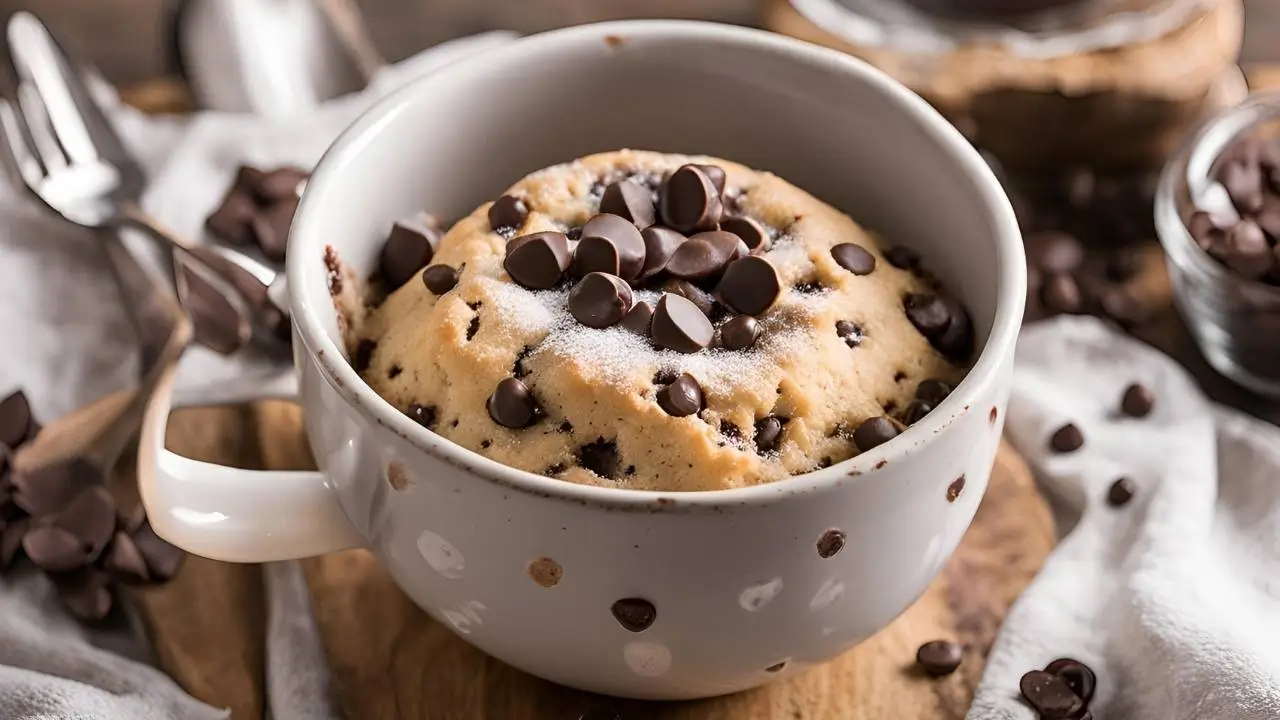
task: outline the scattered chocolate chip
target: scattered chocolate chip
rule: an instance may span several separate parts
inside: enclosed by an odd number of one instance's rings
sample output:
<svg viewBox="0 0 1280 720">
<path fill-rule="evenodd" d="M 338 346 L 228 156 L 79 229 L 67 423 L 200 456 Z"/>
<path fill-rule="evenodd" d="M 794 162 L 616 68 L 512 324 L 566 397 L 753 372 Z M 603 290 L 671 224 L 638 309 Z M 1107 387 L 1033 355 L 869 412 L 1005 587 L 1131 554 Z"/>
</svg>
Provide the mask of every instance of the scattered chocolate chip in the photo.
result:
<svg viewBox="0 0 1280 720">
<path fill-rule="evenodd" d="M 298 203 L 297 197 L 274 203 L 266 208 L 260 208 L 251 222 L 251 227 L 259 248 L 268 259 L 278 262 L 285 260 L 290 228 Z"/>
<path fill-rule="evenodd" d="M 657 305 L 651 322 L 651 338 L 659 347 L 683 353 L 693 353 L 708 347 L 714 335 L 714 329 L 706 315 L 687 299 L 671 293 L 664 293 Z"/>
<path fill-rule="evenodd" d="M 269 171 L 256 178 L 256 182 L 251 183 L 251 188 L 258 200 L 265 204 L 300 198 L 302 183 L 309 178 L 309 173 L 301 168 L 285 166 Z"/>
<path fill-rule="evenodd" d="M 659 390 L 656 395 L 658 405 L 669 415 L 675 417 L 686 417 L 697 413 L 703 408 L 703 394 L 700 385 L 693 376 L 686 373 L 679 376 L 675 381 Z"/>
<path fill-rule="evenodd" d="M 717 192 L 723 194 L 726 183 L 726 172 L 720 167 L 715 165 L 705 164 L 696 164 L 694 166 L 701 170 L 711 181 Z"/>
<path fill-rule="evenodd" d="M 609 184 L 603 191 L 600 204 L 600 212 L 619 216 L 630 222 L 638 229 L 644 229 L 654 224 L 656 211 L 649 189 L 628 180 L 623 180 Z"/>
<path fill-rule="evenodd" d="M 720 346 L 727 350 L 744 350 L 749 349 L 755 344 L 761 333 L 760 325 L 754 318 L 748 315 L 741 315 L 730 319 L 719 328 Z"/>
<path fill-rule="evenodd" d="M 1142 259 L 1141 254 L 1134 250 L 1123 249 L 1112 252 L 1106 259 L 1105 274 L 1107 278 L 1114 282 L 1127 282 L 1137 275 L 1141 269 Z"/>
<path fill-rule="evenodd" d="M 104 619 L 110 611 L 113 599 L 108 584 L 108 576 L 104 572 L 92 567 L 82 567 L 73 572 L 52 574 L 51 578 L 60 598 L 73 616 L 83 621 L 95 621 Z"/>
<path fill-rule="evenodd" d="M 127 582 L 145 582 L 149 580 L 149 572 L 145 561 L 141 553 L 129 535 L 122 531 L 116 531 L 103 558 L 103 568 L 121 580 Z"/>
<path fill-rule="evenodd" d="M 841 551 L 845 545 L 846 537 L 844 532 L 835 528 L 826 530 L 819 538 L 816 545 L 819 558 L 828 559 Z"/>
<path fill-rule="evenodd" d="M 433 221 L 430 215 L 422 214 L 417 217 L 396 222 L 393 226 L 383 247 L 380 258 L 380 271 L 387 290 L 393 290 L 399 288 L 430 262 L 439 243 L 440 235 L 439 229 L 428 223 Z"/>
<path fill-rule="evenodd" d="M 1119 507 L 1128 503 L 1133 497 L 1136 491 L 1136 486 L 1130 478 L 1122 476 L 1116 479 L 1109 487 L 1107 497 L 1108 504 L 1113 507 Z"/>
<path fill-rule="evenodd" d="M 674 277 L 695 280 L 712 277 L 720 274 L 730 262 L 747 254 L 745 245 L 739 237 L 731 233 L 720 231 L 708 231 L 694 235 L 678 246 L 666 265 L 666 271 Z"/>
<path fill-rule="evenodd" d="M 916 399 L 911 401 L 903 412 L 902 421 L 909 425 L 915 424 L 924 418 L 934 408 L 928 403 L 920 399 Z"/>
<path fill-rule="evenodd" d="M 759 222 L 750 218 L 739 216 L 721 218 L 720 230 L 731 233 L 739 237 L 751 251 L 762 251 L 767 250 L 770 243 L 770 236 L 767 229 Z"/>
<path fill-rule="evenodd" d="M 942 381 L 934 379 L 928 379 L 919 383 L 914 397 L 935 406 L 941 403 L 952 391 L 950 385 Z"/>
<path fill-rule="evenodd" d="M 620 476 L 621 466 L 621 459 L 615 442 L 601 438 L 578 449 L 578 464 L 602 478 L 615 480 Z"/>
<path fill-rule="evenodd" d="M 1125 415 L 1135 418 L 1143 418 L 1149 415 L 1155 405 L 1155 396 L 1149 388 L 1139 383 L 1133 383 L 1126 387 L 1123 393 L 1120 405 L 1121 410 Z"/>
<path fill-rule="evenodd" d="M 1047 308 L 1057 313 L 1078 313 L 1082 307 L 1082 296 L 1078 285 L 1073 277 L 1066 273 L 1056 273 L 1051 275 L 1046 279 L 1041 292 L 1041 298 Z"/>
<path fill-rule="evenodd" d="M 781 292 L 781 283 L 776 270 L 768 260 L 757 256 L 750 256 L 730 262 L 716 288 L 719 298 L 728 306 L 734 310 L 745 315 L 757 316 L 765 312 L 775 303 Z"/>
<path fill-rule="evenodd" d="M 756 421 L 755 426 L 754 442 L 758 453 L 765 454 L 778 450 L 784 423 L 778 416 L 769 415 Z"/>
<path fill-rule="evenodd" d="M 41 467 L 24 474 L 15 474 L 10 478 L 14 489 L 12 501 L 15 505 L 34 517 L 39 518 L 61 511 L 79 493 L 103 480 L 100 471 L 86 460 L 79 458 L 73 458 Z"/>
<path fill-rule="evenodd" d="M 1148 317 L 1147 307 L 1143 303 L 1135 294 L 1125 287 L 1110 287 L 1104 289 L 1098 297 L 1098 301 L 1103 314 L 1124 328 L 1131 328 L 1140 324 Z"/>
<path fill-rule="evenodd" d="M 524 383 L 514 378 L 506 378 L 500 382 L 486 403 L 490 417 L 499 425 L 512 429 L 519 429 L 531 425 L 537 417 L 538 405 L 532 394 Z"/>
<path fill-rule="evenodd" d="M 71 533 L 81 541 L 90 561 L 96 559 L 110 540 L 114 532 L 116 523 L 116 509 L 114 500 L 109 492 L 103 486 L 95 485 L 80 491 L 54 518 L 53 525 Z"/>
<path fill-rule="evenodd" d="M 955 502 L 963 491 L 966 483 L 966 477 L 962 475 L 949 484 L 946 494 L 946 498 L 948 502 Z"/>
<path fill-rule="evenodd" d="M 896 246 L 890 248 L 884 252 L 886 260 L 893 266 L 900 269 L 914 270 L 918 268 L 920 263 L 920 258 L 918 254 L 909 248 L 902 246 Z"/>
<path fill-rule="evenodd" d="M 690 301 L 701 311 L 710 318 L 717 314 L 718 304 L 713 296 L 692 283 L 684 280 L 675 280 L 668 283 L 668 289 L 673 293 Z"/>
<path fill-rule="evenodd" d="M 866 452 L 889 441 L 898 435 L 900 431 L 888 417 L 873 417 L 864 421 L 855 429 L 853 437 L 859 451 Z"/>
<path fill-rule="evenodd" d="M 951 314 L 940 296 L 929 292 L 924 293 L 910 294 L 904 299 L 904 306 L 908 318 L 915 327 L 926 337 L 934 337 L 944 332 L 951 321 Z"/>
<path fill-rule="evenodd" d="M 963 658 L 963 647 L 958 643 L 946 640 L 933 640 L 923 644 L 917 649 L 916 660 L 917 666 L 928 675 L 934 677 L 941 677 L 953 673 L 959 666 Z"/>
<path fill-rule="evenodd" d="M 876 264 L 876 259 L 872 254 L 859 245 L 852 243 L 841 243 L 831 248 L 831 255 L 839 266 L 852 273 L 860 276 L 867 275 L 874 271 Z"/>
<path fill-rule="evenodd" d="M 569 267 L 571 259 L 567 238 L 563 233 L 547 231 L 535 233 L 517 238 L 508 245 L 503 269 L 522 287 L 533 290 L 550 289 L 558 284 Z"/>
<path fill-rule="evenodd" d="M 837 336 L 843 340 L 848 347 L 855 348 L 859 346 L 863 340 L 864 334 L 862 329 L 858 324 L 845 320 L 838 320 L 835 325 Z"/>
<path fill-rule="evenodd" d="M 257 208 L 252 198 L 244 191 L 233 187 L 224 198 L 221 203 L 206 220 L 205 226 L 212 235 L 230 244 L 242 246 L 249 245 L 255 241 L 251 225 L 257 212 Z"/>
<path fill-rule="evenodd" d="M 644 337 L 649 337 L 650 325 L 654 310 L 652 305 L 646 301 L 640 301 L 635 303 L 622 319 L 620 324 L 625 328 Z"/>
<path fill-rule="evenodd" d="M 583 226 L 581 238 L 574 254 L 574 271 L 580 276 L 595 271 L 611 273 L 630 281 L 638 278 L 644 265 L 646 256 L 646 246 L 640 231 L 629 221 L 617 215 L 601 213 L 595 216 Z"/>
<path fill-rule="evenodd" d="M 523 225 L 529 213 L 527 205 L 522 199 L 508 195 L 503 195 L 494 202 L 488 210 L 487 214 L 491 229 L 496 232 L 511 232 L 518 231 Z"/>
<path fill-rule="evenodd" d="M 437 418 L 437 408 L 432 405 L 424 405 L 417 403 L 412 403 L 409 407 L 406 414 L 421 426 L 433 431 Z"/>
<path fill-rule="evenodd" d="M 1064 680 L 1057 675 L 1039 670 L 1033 670 L 1023 675 L 1020 681 L 1020 690 L 1023 697 L 1043 718 L 1070 718 L 1084 708 L 1084 701 L 1074 693 Z"/>
<path fill-rule="evenodd" d="M 19 390 L 12 393 L 0 402 L 0 443 L 10 448 L 15 448 L 27 441 L 28 428 L 32 425 L 32 415 L 29 403 L 24 393 Z"/>
<path fill-rule="evenodd" d="M 1051 662 L 1045 667 L 1045 671 L 1063 679 L 1071 690 L 1087 705 L 1093 698 L 1096 688 L 1096 677 L 1092 670 L 1085 664 L 1070 658 L 1060 658 Z"/>
<path fill-rule="evenodd" d="M 1070 273 L 1078 269 L 1084 261 L 1085 254 L 1083 246 L 1075 237 L 1064 232 L 1052 230 L 1033 233 L 1026 238 L 1028 261 L 1043 272 L 1051 274 Z"/>
<path fill-rule="evenodd" d="M 377 347 L 377 343 L 371 340 L 365 339 L 361 339 L 357 344 L 353 354 L 353 366 L 357 373 L 362 374 L 368 369 L 371 363 L 373 354 Z"/>
<path fill-rule="evenodd" d="M 131 538 L 146 562 L 151 581 L 165 582 L 175 577 L 185 557 L 184 552 L 156 535 L 149 522 L 144 522 L 132 533 Z"/>
<path fill-rule="evenodd" d="M 685 165 L 676 170 L 666 181 L 660 189 L 660 212 L 664 225 L 682 232 L 708 231 L 717 227 L 722 213 L 722 205 L 719 192 L 704 170 L 695 165 Z"/>
<path fill-rule="evenodd" d="M 441 264 L 428 266 L 423 272 L 422 276 L 424 283 L 430 292 L 436 295 L 442 295 L 452 290 L 457 284 L 459 280 L 459 271 L 452 266 Z"/>
<path fill-rule="evenodd" d="M 679 246 L 687 240 L 683 234 L 665 227 L 657 226 L 652 226 L 644 229 L 641 233 L 645 246 L 645 258 L 640 278 L 647 279 L 663 271 Z"/>
<path fill-rule="evenodd" d="M 601 272 L 591 272 L 574 286 L 568 297 L 568 305 L 570 313 L 576 320 L 586 326 L 599 329 L 610 327 L 618 323 L 630 309 L 633 298 L 630 286 L 621 278 Z"/>
<path fill-rule="evenodd" d="M 65 529 L 52 525 L 37 525 L 28 531 L 22 541 L 23 549 L 32 562 L 43 570 L 53 572 L 70 570 L 82 567 L 90 562 L 89 554 L 80 539 Z"/>
<path fill-rule="evenodd" d="M 642 598 L 626 598 L 614 602 L 611 608 L 611 612 L 620 625 L 630 632 L 637 633 L 644 631 L 652 625 L 656 619 L 656 608 L 652 602 Z"/>
<path fill-rule="evenodd" d="M 1084 437 L 1082 432 L 1075 424 L 1067 423 L 1054 432 L 1050 439 L 1050 446 L 1056 453 L 1069 453 L 1080 449 L 1084 444 Z"/>
</svg>

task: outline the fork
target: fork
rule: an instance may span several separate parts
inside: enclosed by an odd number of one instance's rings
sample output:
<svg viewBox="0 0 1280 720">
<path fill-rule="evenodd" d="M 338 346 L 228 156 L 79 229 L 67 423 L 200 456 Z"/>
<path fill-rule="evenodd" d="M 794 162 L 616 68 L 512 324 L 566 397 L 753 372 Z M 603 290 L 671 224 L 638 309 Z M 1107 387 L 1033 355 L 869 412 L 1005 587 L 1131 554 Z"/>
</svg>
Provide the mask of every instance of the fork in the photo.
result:
<svg viewBox="0 0 1280 720">
<path fill-rule="evenodd" d="M 66 220 L 95 230 L 135 227 L 161 242 L 172 254 L 179 300 L 194 320 L 197 339 L 223 353 L 235 352 L 252 337 L 261 348 L 282 356 L 288 349 L 282 337 L 287 313 L 269 290 L 277 275 L 273 269 L 231 248 L 193 244 L 170 230 L 142 209 L 139 202 L 146 182 L 144 171 L 128 151 L 89 92 L 81 74 L 75 70 L 45 26 L 30 12 L 15 12 L 6 27 L 10 58 L 17 81 L 15 103 L 0 98 L 0 129 L 21 179 L 31 193 Z"/>
</svg>

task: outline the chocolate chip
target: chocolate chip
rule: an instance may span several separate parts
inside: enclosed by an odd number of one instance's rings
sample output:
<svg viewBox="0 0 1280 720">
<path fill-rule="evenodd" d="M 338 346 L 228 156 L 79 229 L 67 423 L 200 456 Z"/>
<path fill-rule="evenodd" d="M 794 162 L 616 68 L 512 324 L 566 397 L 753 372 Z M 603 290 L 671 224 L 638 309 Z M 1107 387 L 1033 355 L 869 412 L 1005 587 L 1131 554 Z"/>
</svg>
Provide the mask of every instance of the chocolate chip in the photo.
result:
<svg viewBox="0 0 1280 720">
<path fill-rule="evenodd" d="M 619 277 L 601 272 L 591 272 L 574 286 L 568 297 L 568 305 L 571 315 L 582 324 L 593 328 L 602 329 L 617 324 L 630 309 L 633 297 L 630 286 Z"/>
<path fill-rule="evenodd" d="M 715 165 L 703 164 L 697 164 L 693 166 L 702 171 L 711 181 L 717 192 L 723 194 L 726 184 L 726 172 L 720 167 Z"/>
<path fill-rule="evenodd" d="M 513 378 L 506 378 L 500 382 L 486 403 L 490 417 L 499 425 L 513 429 L 519 429 L 531 425 L 537 417 L 538 405 L 535 399 L 524 383 Z"/>
<path fill-rule="evenodd" d="M 657 392 L 656 397 L 658 405 L 669 415 L 676 417 L 686 417 L 700 411 L 703 406 L 703 395 L 700 385 L 694 377 L 686 373 L 681 375 L 673 382 Z"/>
<path fill-rule="evenodd" d="M 424 283 L 430 292 L 436 295 L 442 295 L 452 290 L 457 284 L 459 280 L 459 272 L 454 267 L 442 264 L 428 266 L 423 272 L 422 276 Z"/>
<path fill-rule="evenodd" d="M 109 492 L 103 486 L 92 486 L 83 490 L 72 499 L 63 510 L 56 515 L 53 523 L 56 527 L 70 532 L 82 542 L 90 560 L 96 559 L 113 535 L 116 523 L 116 510 L 114 500 Z"/>
<path fill-rule="evenodd" d="M 301 168 L 285 166 L 270 171 L 257 176 L 251 184 L 251 189 L 260 203 L 267 204 L 293 199 L 297 199 L 300 195 L 301 184 L 309 177 L 309 173 Z"/>
<path fill-rule="evenodd" d="M 668 261 L 665 269 L 670 274 L 678 278 L 694 280 L 716 276 L 732 261 L 747 254 L 745 245 L 739 237 L 731 233 L 720 231 L 708 231 L 694 235 L 678 246 Z"/>
<path fill-rule="evenodd" d="M 233 187 L 224 198 L 219 206 L 206 219 L 205 226 L 212 235 L 230 244 L 244 246 L 254 243 L 254 237 L 251 225 L 257 213 L 257 207 L 248 193 Z"/>
<path fill-rule="evenodd" d="M 103 557 L 103 567 L 119 579 L 126 582 L 147 582 L 150 577 L 145 560 L 130 536 L 123 531 L 114 533 L 111 543 Z"/>
<path fill-rule="evenodd" d="M 439 229 L 429 224 L 431 216 L 423 214 L 417 217 L 396 222 L 393 226 L 383 247 L 380 258 L 380 271 L 387 289 L 392 290 L 400 287 L 430 262 L 439 243 L 440 235 Z"/>
<path fill-rule="evenodd" d="M 918 268 L 920 263 L 920 258 L 918 254 L 909 248 L 902 246 L 896 246 L 890 248 L 884 252 L 886 260 L 893 266 L 900 269 L 914 270 Z"/>
<path fill-rule="evenodd" d="M 720 230 L 731 233 L 739 237 L 751 251 L 760 251 L 767 250 L 770 243 L 770 237 L 766 228 L 760 223 L 753 219 L 739 216 L 721 218 Z"/>
<path fill-rule="evenodd" d="M 934 677 L 941 677 L 951 674 L 959 667 L 963 658 L 963 648 L 960 644 L 946 640 L 934 640 L 925 643 L 918 648 L 916 656 L 917 666 L 928 675 Z"/>
<path fill-rule="evenodd" d="M 1050 446 L 1056 453 L 1069 453 L 1080 449 L 1084 444 L 1084 437 L 1082 431 L 1074 424 L 1068 423 L 1054 432 L 1050 439 Z"/>
<path fill-rule="evenodd" d="M 45 571 L 64 571 L 82 567 L 90 561 L 89 555 L 83 543 L 72 533 L 62 528 L 51 525 L 37 525 L 28 531 L 22 541 L 23 549 L 32 562 Z"/>
<path fill-rule="evenodd" d="M 1055 312 L 1064 313 L 1078 313 L 1082 307 L 1082 299 L 1079 287 L 1075 280 L 1069 273 L 1057 273 L 1049 276 L 1045 282 L 1041 294 L 1042 300 L 1047 308 Z"/>
<path fill-rule="evenodd" d="M 616 479 L 620 477 L 621 467 L 621 459 L 615 442 L 601 438 L 578 449 L 578 463 L 584 468 L 605 479 Z"/>
<path fill-rule="evenodd" d="M 144 522 L 131 534 L 131 538 L 145 560 L 151 580 L 158 582 L 165 582 L 175 577 L 185 557 L 184 552 L 156 535 L 149 522 Z"/>
<path fill-rule="evenodd" d="M 727 350 L 746 350 L 753 346 L 761 334 L 761 329 L 758 322 L 752 317 L 747 315 L 741 315 L 730 319 L 719 328 L 720 346 Z"/>
<path fill-rule="evenodd" d="M 722 213 L 722 205 L 719 193 L 714 183 L 702 169 L 695 165 L 685 165 L 673 172 L 660 189 L 660 212 L 664 225 L 682 232 L 708 231 L 717 227 Z"/>
<path fill-rule="evenodd" d="M 942 381 L 934 379 L 928 379 L 919 383 L 914 397 L 935 406 L 941 403 L 953 391 L 950 385 Z"/>
<path fill-rule="evenodd" d="M 659 347 L 683 353 L 693 353 L 708 347 L 713 337 L 714 329 L 706 315 L 687 299 L 670 293 L 664 293 L 657 305 L 651 322 L 651 338 Z"/>
<path fill-rule="evenodd" d="M 683 280 L 676 280 L 668 283 L 669 291 L 692 302 L 697 308 L 710 318 L 716 315 L 718 307 L 716 299 L 710 294 L 690 282 Z"/>
<path fill-rule="evenodd" d="M 1069 718 L 1082 710 L 1085 702 L 1074 693 L 1064 680 L 1057 675 L 1039 670 L 1033 670 L 1023 675 L 1020 681 L 1020 690 L 1023 697 L 1044 718 Z"/>
<path fill-rule="evenodd" d="M 487 214 L 491 229 L 496 232 L 511 232 L 518 231 L 523 225 L 529 213 L 528 207 L 522 199 L 508 195 L 503 195 L 494 202 L 488 210 Z"/>
<path fill-rule="evenodd" d="M 1114 507 L 1122 506 L 1128 503 L 1132 498 L 1136 491 L 1136 486 L 1130 478 L 1122 476 L 1116 479 L 1110 486 L 1108 490 L 1107 497 L 1108 504 Z"/>
<path fill-rule="evenodd" d="M 1131 328 L 1140 324 L 1147 319 L 1149 314 L 1147 308 L 1139 297 L 1135 293 L 1124 287 L 1110 287 L 1102 290 L 1098 301 L 1103 314 L 1124 328 Z"/>
<path fill-rule="evenodd" d="M 903 412 L 902 421 L 910 426 L 923 419 L 933 408 L 930 404 L 922 400 L 916 399 L 911 401 Z"/>
<path fill-rule="evenodd" d="M 524 288 L 535 290 L 549 289 L 557 285 L 570 265 L 571 257 L 566 236 L 560 232 L 543 231 L 517 238 L 508 245 L 503 267 L 513 279 Z"/>
<path fill-rule="evenodd" d="M 652 305 L 646 301 L 640 301 L 635 303 L 622 319 L 620 324 L 625 328 L 644 337 L 649 337 L 650 325 L 654 310 Z"/>
<path fill-rule="evenodd" d="M 377 343 L 371 340 L 363 339 L 358 342 L 353 354 L 352 364 L 357 373 L 363 374 L 369 367 L 372 361 L 372 356 L 377 347 Z"/>
<path fill-rule="evenodd" d="M 1239 162 L 1233 161 L 1225 164 L 1218 173 L 1218 180 L 1222 183 L 1236 208 L 1242 213 L 1252 213 L 1261 209 L 1263 201 L 1263 179 L 1259 165 L 1255 162 Z"/>
<path fill-rule="evenodd" d="M 762 314 L 774 305 L 781 291 L 781 283 L 776 270 L 768 260 L 757 256 L 751 256 L 730 262 L 716 289 L 719 298 L 728 306 L 741 314 L 755 316 Z"/>
<path fill-rule="evenodd" d="M 822 534 L 818 540 L 816 546 L 819 557 L 823 559 L 828 559 L 841 551 L 845 545 L 846 539 L 845 533 L 837 529 L 829 529 Z"/>
<path fill-rule="evenodd" d="M 25 474 L 14 474 L 11 479 L 14 489 L 13 502 L 29 514 L 38 518 L 61 511 L 80 492 L 102 481 L 101 473 L 91 464 L 79 457 L 41 467 Z"/>
<path fill-rule="evenodd" d="M 683 244 L 686 239 L 684 235 L 671 229 L 659 226 L 653 226 L 644 229 L 641 233 L 645 246 L 645 261 L 639 278 L 647 279 L 663 271 L 679 246 Z"/>
<path fill-rule="evenodd" d="M 1206 250 L 1220 243 L 1225 239 L 1226 233 L 1236 222 L 1235 218 L 1219 213 L 1211 213 L 1203 211 L 1197 211 L 1190 216 L 1187 223 L 1188 230 L 1195 241 L 1202 249 Z"/>
<path fill-rule="evenodd" d="M 848 347 L 855 348 L 860 345 L 864 336 L 862 328 L 857 324 L 853 322 L 845 320 L 838 320 L 835 325 L 837 336 L 843 340 Z"/>
<path fill-rule="evenodd" d="M 73 616 L 84 621 L 94 621 L 101 620 L 107 616 L 112 606 L 112 598 L 106 573 L 91 567 L 84 567 L 70 573 L 58 573 L 52 577 L 60 598 Z"/>
<path fill-rule="evenodd" d="M 755 426 L 754 442 L 758 453 L 764 454 L 776 451 L 779 445 L 784 424 L 782 419 L 774 415 L 770 415 L 756 421 Z"/>
<path fill-rule="evenodd" d="M 601 213 L 595 216 L 583 227 L 580 241 L 574 253 L 573 265 L 575 273 L 582 276 L 590 272 L 604 272 L 617 275 L 625 280 L 635 280 L 640 274 L 645 262 L 646 246 L 639 230 L 629 221 L 617 215 Z"/>
<path fill-rule="evenodd" d="M 656 608 L 651 601 L 641 598 L 626 598 L 614 602 L 611 608 L 611 612 L 620 625 L 630 632 L 637 633 L 644 631 L 652 625 L 656 619 Z"/>
<path fill-rule="evenodd" d="M 1079 268 L 1083 262 L 1085 254 L 1082 244 L 1073 236 L 1061 231 L 1044 231 L 1028 235 L 1026 242 L 1028 261 L 1036 267 L 1046 273 L 1070 273 Z"/>
<path fill-rule="evenodd" d="M 30 406 L 24 392 L 19 390 L 12 393 L 0 402 L 0 443 L 10 448 L 16 448 L 28 440 L 27 434 L 32 422 L 32 416 Z"/>
<path fill-rule="evenodd" d="M 1155 397 L 1150 389 L 1139 383 L 1133 383 L 1126 387 L 1123 393 L 1120 405 L 1121 410 L 1124 414 L 1134 418 L 1143 418 L 1150 414 L 1154 406 Z"/>
<path fill-rule="evenodd" d="M 641 230 L 655 224 L 655 207 L 649 190 L 627 179 L 609 184 L 604 190 L 600 204 L 600 212 L 622 217 Z"/>
<path fill-rule="evenodd" d="M 421 426 L 430 430 L 434 429 L 437 418 L 437 409 L 435 406 L 412 403 L 409 407 L 406 414 Z"/>
<path fill-rule="evenodd" d="M 278 262 L 285 260 L 290 227 L 298 205 L 298 200 L 294 198 L 277 202 L 266 208 L 260 208 L 251 222 L 254 238 L 263 254 L 269 259 Z"/>
<path fill-rule="evenodd" d="M 949 359 L 958 363 L 966 362 L 973 352 L 974 342 L 972 323 L 964 306 L 955 298 L 949 295 L 942 295 L 942 300 L 948 311 L 950 318 L 950 322 L 942 333 L 930 339 L 933 346 Z"/>
<path fill-rule="evenodd" d="M 1118 250 L 1111 253 L 1107 259 L 1105 269 L 1106 277 L 1115 282 L 1126 282 L 1136 276 L 1140 270 L 1142 258 L 1140 253 L 1132 250 Z"/>
<path fill-rule="evenodd" d="M 872 417 L 862 422 L 854 431 L 853 438 L 860 452 L 866 452 L 887 442 L 897 436 L 901 432 L 888 417 Z"/>
<path fill-rule="evenodd" d="M 1225 243 L 1220 246 L 1219 259 L 1233 270 L 1250 279 L 1258 279 L 1267 273 L 1272 263 L 1270 247 L 1262 230 L 1254 220 L 1244 219 L 1239 222 L 1228 231 Z"/>
<path fill-rule="evenodd" d="M 0 569 L 8 568 L 21 549 L 23 540 L 31 526 L 31 519 L 26 516 L 10 520 L 0 531 Z"/>
<path fill-rule="evenodd" d="M 1096 688 L 1096 677 L 1092 670 L 1085 664 L 1070 658 L 1059 658 L 1049 663 L 1045 668 L 1045 672 L 1056 675 L 1064 680 L 1069 688 L 1087 705 L 1093 698 Z"/>
<path fill-rule="evenodd" d="M 933 293 L 921 293 L 909 294 L 904 301 L 904 306 L 908 318 L 915 327 L 926 337 L 933 337 L 942 333 L 951 321 L 951 316 L 946 304 L 941 297 Z"/>
<path fill-rule="evenodd" d="M 852 273 L 860 276 L 867 275 L 874 271 L 876 264 L 876 259 L 872 254 L 859 245 L 852 243 L 841 243 L 831 248 L 831 255 L 839 266 Z"/>
</svg>

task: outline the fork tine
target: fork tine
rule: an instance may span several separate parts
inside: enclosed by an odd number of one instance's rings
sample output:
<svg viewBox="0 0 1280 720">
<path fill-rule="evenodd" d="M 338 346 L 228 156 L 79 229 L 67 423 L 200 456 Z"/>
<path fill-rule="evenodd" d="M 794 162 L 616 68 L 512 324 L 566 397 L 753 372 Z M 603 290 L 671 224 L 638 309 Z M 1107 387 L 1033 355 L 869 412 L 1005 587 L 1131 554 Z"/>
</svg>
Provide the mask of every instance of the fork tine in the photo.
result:
<svg viewBox="0 0 1280 720">
<path fill-rule="evenodd" d="M 26 136 L 10 102 L 6 99 L 0 98 L 0 132 L 4 137 L 10 161 L 19 178 L 33 191 L 39 186 L 43 178 L 41 165 L 27 144 Z"/>
<path fill-rule="evenodd" d="M 67 159 L 53 134 L 48 115 L 42 99 L 33 86 L 23 83 L 18 86 L 18 106 L 36 154 L 48 175 L 68 167 Z"/>
<path fill-rule="evenodd" d="M 36 96 L 40 98 L 51 136 L 64 154 L 69 164 L 90 163 L 98 160 L 99 156 L 67 79 L 73 72 L 48 29 L 31 12 L 19 11 L 9 18 L 7 32 L 11 61 L 20 83 L 31 86 Z"/>
</svg>

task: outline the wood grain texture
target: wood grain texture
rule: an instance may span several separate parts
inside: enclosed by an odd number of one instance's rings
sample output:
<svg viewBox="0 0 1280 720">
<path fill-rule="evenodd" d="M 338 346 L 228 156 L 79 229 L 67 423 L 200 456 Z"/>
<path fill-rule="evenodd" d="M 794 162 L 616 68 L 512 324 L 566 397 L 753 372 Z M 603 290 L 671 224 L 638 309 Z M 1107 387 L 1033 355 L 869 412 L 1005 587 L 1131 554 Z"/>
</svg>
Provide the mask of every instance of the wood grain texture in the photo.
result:
<svg viewBox="0 0 1280 720">
<path fill-rule="evenodd" d="M 888 628 L 844 656 L 788 681 L 725 698 L 689 703 L 648 703 L 620 701 L 570 690 L 527 675 L 477 651 L 414 606 L 366 551 L 350 551 L 303 562 L 333 676 L 335 694 L 346 717 L 356 720 L 447 720 L 575 718 L 593 712 L 659 720 L 833 720 L 937 718 L 959 720 L 967 711 L 985 659 L 1007 609 L 1038 570 L 1055 542 L 1051 519 L 1025 464 L 1006 446 L 998 456 L 991 482 L 973 525 L 954 557 L 923 597 Z M 304 469 L 311 464 L 298 407 L 283 403 L 263 403 L 257 407 L 254 423 L 267 467 Z M 921 643 L 938 637 L 963 641 L 969 652 L 961 670 L 946 679 L 929 679 L 913 671 L 914 652 Z"/>
</svg>

